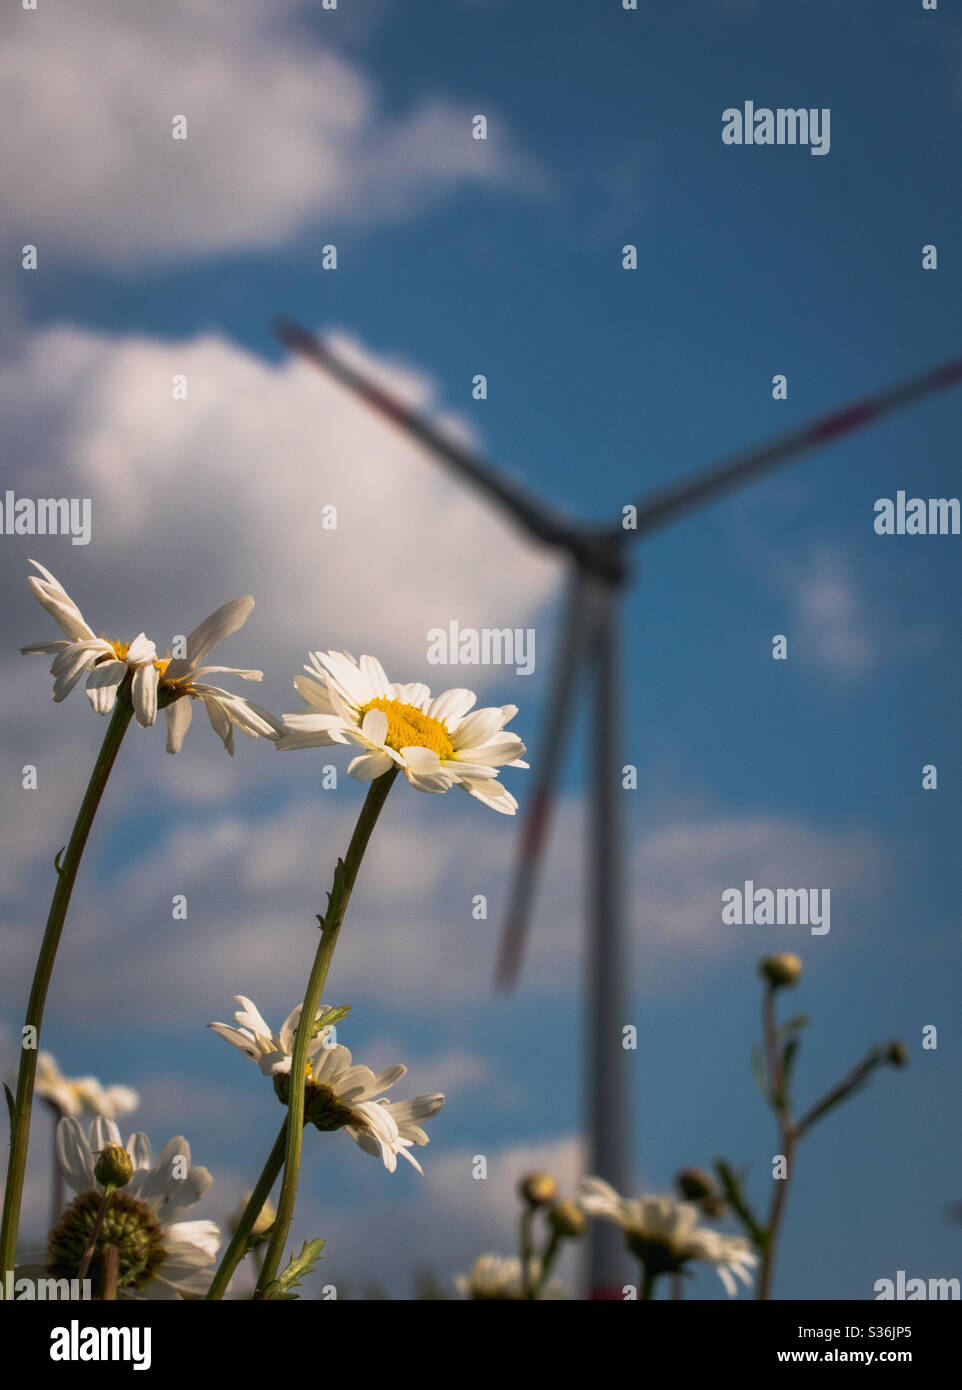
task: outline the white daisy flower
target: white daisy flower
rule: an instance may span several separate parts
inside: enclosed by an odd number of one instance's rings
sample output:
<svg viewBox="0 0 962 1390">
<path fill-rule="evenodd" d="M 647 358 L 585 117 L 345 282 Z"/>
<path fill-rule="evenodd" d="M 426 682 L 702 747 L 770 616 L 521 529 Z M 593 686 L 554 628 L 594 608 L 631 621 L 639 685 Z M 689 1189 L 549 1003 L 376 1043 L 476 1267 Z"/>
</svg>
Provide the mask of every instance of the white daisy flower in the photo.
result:
<svg viewBox="0 0 962 1390">
<path fill-rule="evenodd" d="M 137 720 L 143 727 L 154 723 L 159 666 L 155 644 L 142 632 L 129 643 L 97 637 L 84 619 L 79 609 L 53 575 L 39 563 L 30 560 L 43 577 L 28 576 L 28 584 L 40 603 L 54 618 L 65 635 L 65 639 L 21 647 L 22 654 L 55 654 L 50 673 L 55 677 L 52 699 L 56 702 L 64 700 L 81 678 L 88 673 L 86 688 L 92 706 L 98 713 L 107 714 L 113 709 L 120 684 L 131 674 L 131 698 Z"/>
<path fill-rule="evenodd" d="M 514 815 L 518 802 L 497 779 L 501 766 L 527 767 L 521 756 L 526 748 L 518 736 L 503 729 L 518 711 L 514 704 L 471 711 L 477 696 L 467 689 L 452 689 L 432 699 L 428 686 L 418 683 L 403 685 L 390 682 L 378 660 L 365 654 L 358 663 L 349 654 L 333 651 L 310 653 L 305 676 L 296 676 L 293 683 L 310 710 L 286 715 L 277 747 L 282 750 L 350 743 L 364 750 L 349 764 L 348 773 L 359 780 L 371 780 L 394 768 L 401 768 L 410 784 L 423 792 L 442 793 L 456 785 L 492 809 Z"/>
<path fill-rule="evenodd" d="M 729 1296 L 738 1293 L 736 1277 L 749 1287 L 752 1281 L 750 1270 L 758 1261 L 746 1238 L 727 1235 L 697 1224 L 699 1213 L 695 1205 L 664 1196 L 629 1199 L 620 1196 L 610 1184 L 597 1177 L 586 1177 L 582 1181 L 580 1204 L 587 1214 L 611 1220 L 623 1230 L 630 1253 L 643 1262 L 650 1273 L 659 1274 L 680 1271 L 689 1260 L 701 1261 L 714 1265 Z"/>
<path fill-rule="evenodd" d="M 114 1119 L 135 1109 L 139 1103 L 139 1094 L 133 1089 L 124 1085 L 105 1086 L 93 1076 L 72 1079 L 64 1076 L 52 1054 L 42 1051 L 38 1054 L 35 1093 L 57 1109 L 62 1115 L 75 1117 L 87 1115 Z"/>
<path fill-rule="evenodd" d="M 213 647 L 244 624 L 254 605 L 254 599 L 249 595 L 228 602 L 203 621 L 187 638 L 185 657 L 164 661 L 160 687 L 162 704 L 165 708 L 168 728 L 167 751 L 173 754 L 179 750 L 192 717 L 191 701 L 197 699 L 204 703 L 212 728 L 222 740 L 227 751 L 233 756 L 235 727 L 250 738 L 261 737 L 275 740 L 282 731 L 281 721 L 264 709 L 227 690 L 199 681 L 198 677 L 217 673 L 233 675 L 248 681 L 261 681 L 263 671 L 200 664 Z"/>
<path fill-rule="evenodd" d="M 130 676 L 130 697 L 138 723 L 147 728 L 155 722 L 158 709 L 165 709 L 168 727 L 167 752 L 178 752 L 192 717 L 191 699 L 204 702 L 212 727 L 233 755 L 233 728 L 239 728 L 250 737 L 277 738 L 283 726 L 273 715 L 232 692 L 201 682 L 196 678 L 215 673 L 232 674 L 246 680 L 261 681 L 262 671 L 199 665 L 215 644 L 242 626 L 255 603 L 250 595 L 230 601 L 202 622 L 187 639 L 185 658 L 158 658 L 155 646 L 142 632 L 130 644 L 95 636 L 72 599 L 48 570 L 31 560 L 45 578 L 28 577 L 31 590 L 64 632 L 66 639 L 21 647 L 22 654 L 55 653 L 51 671 L 55 678 L 53 700 L 64 700 L 85 673 L 88 698 L 96 712 L 106 715 L 113 710 L 121 684 Z"/>
<path fill-rule="evenodd" d="M 299 1005 L 287 1016 L 278 1033 L 274 1034 L 251 999 L 239 995 L 234 997 L 241 1007 L 234 1015 L 236 1027 L 215 1021 L 207 1026 L 236 1047 L 259 1066 L 264 1075 L 273 1076 L 275 1068 L 289 1072 L 297 1025 L 303 1005 Z M 330 1035 L 330 1028 L 325 1028 L 308 1043 L 308 1061 L 312 1063 Z M 323 1005 L 318 1008 L 316 1019 L 320 1019 L 327 1010 Z"/>
<path fill-rule="evenodd" d="M 306 1073 L 305 1120 L 323 1131 L 342 1129 L 367 1153 L 380 1156 L 388 1172 L 395 1172 L 399 1154 L 421 1172 L 420 1165 L 407 1150 L 430 1142 L 419 1122 L 432 1118 L 443 1107 L 444 1097 L 441 1093 L 419 1096 L 403 1102 L 390 1102 L 379 1095 L 406 1074 L 407 1068 L 400 1063 L 376 1075 L 366 1066 L 352 1063 L 351 1051 L 339 1044 L 330 1045 L 330 1028 L 325 1028 L 309 1043 Z M 282 1103 L 287 1104 L 293 1047 L 302 1007 L 298 1006 L 288 1016 L 277 1035 L 272 1032 L 251 1000 L 244 996 L 234 996 L 242 1007 L 235 1014 L 236 1027 L 217 1022 L 207 1025 L 257 1064 L 263 1073 L 273 1077 L 275 1090 Z M 320 1005 L 315 1019 L 322 1018 L 329 1006 Z"/>
<path fill-rule="evenodd" d="M 112 1193 L 88 1273 L 96 1292 L 104 1273 L 104 1253 L 108 1244 L 116 1246 L 119 1258 L 118 1297 L 169 1300 L 203 1296 L 210 1282 L 221 1236 L 218 1226 L 210 1220 L 180 1221 L 178 1216 L 202 1197 L 213 1181 L 207 1168 L 191 1166 L 189 1145 L 182 1136 L 171 1140 L 152 1165 L 150 1142 L 142 1132 L 131 1135 L 124 1147 L 114 1120 L 99 1118 L 92 1122 L 87 1135 L 77 1119 L 66 1116 L 57 1127 L 57 1157 L 64 1178 L 77 1194 L 49 1236 L 47 1275 L 58 1278 L 76 1278 L 101 1203 L 103 1188 L 93 1175 L 99 1152 L 111 1143 L 125 1148 L 135 1170 L 128 1184 Z"/>
<path fill-rule="evenodd" d="M 503 1256 L 492 1253 L 486 1253 L 477 1257 L 467 1273 L 457 1275 L 454 1282 L 459 1292 L 467 1299 L 493 1301 L 521 1301 L 525 1296 L 522 1280 L 522 1265 L 519 1256 Z M 562 1299 L 568 1296 L 567 1289 L 560 1281 L 551 1280 L 539 1294 L 539 1299 Z M 530 1260 L 529 1273 L 531 1282 L 536 1283 L 540 1269 L 540 1263 L 535 1257 Z"/>
</svg>

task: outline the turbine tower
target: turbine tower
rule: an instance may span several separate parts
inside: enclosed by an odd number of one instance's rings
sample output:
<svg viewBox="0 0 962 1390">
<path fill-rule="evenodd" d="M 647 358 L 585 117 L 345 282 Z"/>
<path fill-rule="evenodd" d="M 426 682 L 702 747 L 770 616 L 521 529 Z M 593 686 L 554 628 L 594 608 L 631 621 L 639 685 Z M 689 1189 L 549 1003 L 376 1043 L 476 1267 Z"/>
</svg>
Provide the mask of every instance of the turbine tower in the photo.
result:
<svg viewBox="0 0 962 1390">
<path fill-rule="evenodd" d="M 636 500 L 635 527 L 626 529 L 621 518 L 608 525 L 587 524 L 556 511 L 488 461 L 453 440 L 382 389 L 295 322 L 284 319 L 276 327 L 277 336 L 290 349 L 331 375 L 425 446 L 455 472 L 501 507 L 531 539 L 564 552 L 570 563 L 570 577 L 561 637 L 524 823 L 494 977 L 500 989 L 514 988 L 519 976 L 543 854 L 557 792 L 565 737 L 582 671 L 593 680 L 592 800 L 588 902 L 586 1053 L 584 1078 L 588 1170 L 627 1194 L 634 1190 L 627 1055 L 622 1045 L 622 1028 L 628 1020 L 627 968 L 622 871 L 620 704 L 621 689 L 620 600 L 631 577 L 626 554 L 634 543 L 733 490 L 916 401 L 962 383 L 962 358 L 955 359 L 855 402 Z M 622 1297 L 624 1253 L 620 1233 L 609 1223 L 591 1223 L 588 1286 L 593 1297 Z"/>
</svg>

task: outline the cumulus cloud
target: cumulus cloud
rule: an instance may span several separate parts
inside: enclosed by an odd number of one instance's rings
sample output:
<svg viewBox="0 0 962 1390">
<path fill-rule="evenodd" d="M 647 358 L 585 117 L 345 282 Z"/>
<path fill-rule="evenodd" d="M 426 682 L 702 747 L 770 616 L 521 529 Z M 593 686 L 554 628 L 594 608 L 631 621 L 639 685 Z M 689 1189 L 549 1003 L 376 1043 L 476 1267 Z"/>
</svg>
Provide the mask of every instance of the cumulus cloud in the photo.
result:
<svg viewBox="0 0 962 1390">
<path fill-rule="evenodd" d="M 66 327 L 35 332 L 17 357 L 0 365 L 0 410 L 6 434 L 6 485 L 19 495 L 90 497 L 93 539 L 87 548 L 56 538 L 4 542 L 4 580 L 12 581 L 28 550 L 50 566 L 96 625 L 146 624 L 161 646 L 230 595 L 253 590 L 259 606 L 236 644 L 300 663 L 308 646 L 369 644 L 389 661 L 425 659 L 428 629 L 457 617 L 462 623 L 503 626 L 539 604 L 550 590 L 556 573 L 553 563 L 518 542 L 516 533 L 413 443 L 335 384 L 295 360 L 275 367 L 216 335 L 169 343 L 133 336 L 118 338 Z M 377 363 L 354 343 L 353 352 L 388 386 L 423 411 L 437 408 L 434 387 L 423 375 L 401 365 Z M 25 592 L 15 623 L 39 634 L 47 620 Z M 187 400 L 172 399 L 174 376 L 186 378 Z M 326 507 L 336 508 L 336 527 L 328 529 Z"/>
<path fill-rule="evenodd" d="M 117 1023 L 136 1019 L 148 1026 L 170 1023 L 197 1028 L 212 1018 L 229 1019 L 235 992 L 252 994 L 269 1017 L 283 1018 L 298 996 L 312 948 L 312 925 L 335 853 L 342 852 L 356 814 L 358 793 L 320 793 L 273 810 L 190 819 L 100 889 L 95 902 L 78 897 L 67 950 L 70 964 L 57 989 L 57 1013 L 81 1028 L 102 1009 Z M 399 784 L 368 853 L 338 950 L 330 997 L 431 1013 L 438 1020 L 486 1006 L 516 840 L 505 822 L 467 801 L 425 797 Z M 758 956 L 761 929 L 722 925 L 722 892 L 751 878 L 760 886 L 829 887 L 833 893 L 832 938 L 849 938 L 884 885 L 885 846 L 864 831 L 826 832 L 777 816 L 746 818 L 718 815 L 668 824 L 646 836 L 633 826 L 629 847 L 628 922 L 639 978 L 659 990 L 688 970 L 695 949 L 701 961 Z M 563 807 L 549 854 L 523 981 L 528 998 L 574 994 L 580 987 L 584 934 L 581 806 Z M 8 942 L 10 981 L 24 980 L 33 951 L 25 930 Z M 488 920 L 474 920 L 471 903 L 478 892 L 488 896 Z M 172 895 L 187 896 L 188 920 L 172 921 Z M 792 944 L 803 945 L 804 928 L 779 928 L 796 933 Z"/>
<path fill-rule="evenodd" d="M 106 0 L 45 0 L 34 13 L 8 7 L 0 23 L 0 118 L 5 134 L 3 233 L 37 245 L 55 262 L 81 257 L 116 266 L 280 245 L 303 229 L 405 217 L 457 186 L 475 185 L 539 191 L 545 178 L 491 111 L 487 142 L 471 138 L 471 109 L 429 93 L 398 114 L 386 114 L 374 82 L 358 65 L 332 51 L 302 0 L 126 0 L 121 7 Z M 172 139 L 174 117 L 185 116 L 187 139 Z"/>
<path fill-rule="evenodd" d="M 169 343 L 56 328 L 32 333 L 17 357 L 0 364 L 0 411 L 8 444 L 6 484 L 17 496 L 90 496 L 94 536 L 86 547 L 62 537 L 3 537 L 0 578 L 10 599 L 0 615 L 4 709 L 0 718 L 0 763 L 11 787 L 28 764 L 37 767 L 37 791 L 15 792 L 0 849 L 7 917 L 6 957 L 25 961 L 35 951 L 38 908 L 52 891 L 53 855 L 65 839 L 103 727 L 79 690 L 60 706 L 51 705 L 46 660 L 15 656 L 18 646 L 58 635 L 26 587 L 27 555 L 36 555 L 62 580 L 97 631 L 128 639 L 145 627 L 162 649 L 225 599 L 252 590 L 258 602 L 250 621 L 217 654 L 230 664 L 261 666 L 268 674 L 256 697 L 278 711 L 300 705 L 291 683 L 310 648 L 333 646 L 377 653 L 397 679 L 428 678 L 438 688 L 469 683 L 496 700 L 527 704 L 524 733 L 533 727 L 526 679 L 505 668 L 427 667 L 427 631 L 453 619 L 479 627 L 529 624 L 538 619 L 558 577 L 556 562 L 526 545 L 503 519 L 341 388 L 296 361 L 272 366 L 217 336 Z M 268 745 L 243 743 L 230 761 L 201 716 L 176 759 L 164 754 L 162 731 L 132 729 L 105 800 L 84 874 L 94 874 L 120 834 L 135 877 L 123 873 L 113 922 L 98 893 L 88 919 L 90 950 L 133 915 L 144 930 L 163 925 L 146 949 L 159 960 L 171 942 L 170 895 L 189 892 L 191 940 L 176 949 L 212 982 L 200 1021 L 276 965 L 276 937 L 286 921 L 297 932 L 318 908 L 323 876 L 345 844 L 359 791 L 343 774 L 339 793 L 319 794 L 322 754 L 277 754 Z M 483 864 L 507 845 L 507 823 L 457 793 L 462 815 L 433 806 L 450 887 L 456 870 L 467 892 L 485 891 L 494 875 Z M 399 814 L 390 874 L 403 884 L 413 932 L 427 932 L 420 905 L 441 893 L 438 861 Z M 386 385 L 423 409 L 437 408 L 433 384 L 408 366 L 376 360 L 357 343 L 344 346 Z M 192 934 L 196 924 L 224 920 L 212 879 L 243 864 L 244 902 L 231 905 L 232 941 L 226 956 L 216 931 Z M 91 988 L 106 1004 L 114 991 L 93 955 Z M 297 964 L 278 988 L 288 1009 L 301 982 Z M 189 382 L 186 402 L 171 399 L 171 377 L 182 372 Z M 321 525 L 326 504 L 337 507 L 337 529 Z M 325 860 L 315 882 L 304 877 L 319 855 Z M 74 907 L 83 912 L 83 874 Z M 462 919 L 472 931 L 468 897 Z"/>
<path fill-rule="evenodd" d="M 300 705 L 291 683 L 310 649 L 330 646 L 377 653 L 397 679 L 424 678 L 429 629 L 456 620 L 479 627 L 529 624 L 555 586 L 556 563 L 523 543 L 512 528 L 409 441 L 335 385 L 296 361 L 273 367 L 217 336 L 167 343 L 141 337 L 112 338 L 68 327 L 31 334 L 19 355 L 0 364 L 0 410 L 7 445 L 5 485 L 17 495 L 90 497 L 93 540 L 80 547 L 61 537 L 3 537 L 0 578 L 10 599 L 0 618 L 5 708 L 0 725 L 0 758 L 10 779 L 28 762 L 38 766 L 38 791 L 26 797 L 0 854 L 19 863 L 30 842 L 56 850 L 66 831 L 62 797 L 79 785 L 101 732 L 81 693 L 51 708 L 45 662 L 14 655 L 20 645 L 58 635 L 25 586 L 28 555 L 51 567 L 97 630 L 128 639 L 145 628 L 162 650 L 227 598 L 252 591 L 258 603 L 244 630 L 219 649 L 225 662 L 266 670 L 256 698 L 279 711 Z M 267 749 L 244 746 L 231 765 L 201 719 L 177 759 L 166 758 L 158 731 L 133 731 L 124 752 L 126 775 L 111 799 L 133 794 L 139 774 L 189 800 L 220 800 L 249 778 L 290 776 L 298 761 L 267 765 Z M 393 389 L 424 410 L 437 406 L 432 384 L 408 367 L 376 361 L 355 343 L 351 351 Z M 458 668 L 436 684 L 497 684 L 503 702 L 524 682 L 511 671 Z M 170 382 L 177 373 L 187 378 L 188 400 L 173 401 Z M 336 508 L 336 530 L 323 526 L 327 505 Z"/>
<path fill-rule="evenodd" d="M 429 1147 L 424 1154 L 424 1179 L 406 1186 L 404 1193 L 388 1189 L 385 1183 L 364 1182 L 363 1225 L 357 1200 L 338 1210 L 310 1212 L 308 1202 L 298 1215 L 301 1230 L 323 1229 L 328 1240 L 321 1282 L 344 1286 L 345 1292 L 358 1292 L 358 1281 L 370 1278 L 375 1267 L 378 1284 L 400 1296 L 412 1296 L 411 1275 L 419 1271 L 432 1275 L 449 1298 L 457 1297 L 453 1276 L 468 1269 L 476 1256 L 486 1251 L 509 1255 L 517 1252 L 518 1182 L 523 1174 L 536 1169 L 552 1172 L 566 1195 L 574 1195 L 583 1166 L 583 1146 L 575 1135 L 560 1135 L 533 1142 L 484 1148 L 488 1176 L 476 1177 L 478 1149 L 465 1148 L 441 1154 Z M 577 1286 L 579 1248 L 571 1243 L 556 1270 L 573 1291 Z"/>
<path fill-rule="evenodd" d="M 780 563 L 777 570 L 792 607 L 799 654 L 817 668 L 846 681 L 866 676 L 887 660 L 930 648 L 938 639 L 933 626 L 902 628 L 866 595 L 852 560 L 829 545 L 819 545 L 790 567 Z"/>
</svg>

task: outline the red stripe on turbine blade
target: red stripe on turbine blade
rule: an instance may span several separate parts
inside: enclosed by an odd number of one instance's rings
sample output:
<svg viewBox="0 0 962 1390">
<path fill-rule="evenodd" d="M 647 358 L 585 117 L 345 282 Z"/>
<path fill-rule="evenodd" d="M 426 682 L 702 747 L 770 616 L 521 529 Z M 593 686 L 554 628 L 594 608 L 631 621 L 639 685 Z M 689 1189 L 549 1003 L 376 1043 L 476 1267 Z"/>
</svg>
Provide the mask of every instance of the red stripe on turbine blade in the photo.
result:
<svg viewBox="0 0 962 1390">
<path fill-rule="evenodd" d="M 839 411 L 816 424 L 813 428 L 809 437 L 815 440 L 824 440 L 861 426 L 882 414 L 906 397 L 906 387 L 895 387 L 871 400 L 859 402 Z M 956 359 L 932 370 L 927 376 L 909 384 L 907 399 L 962 381 L 962 359 Z"/>
<path fill-rule="evenodd" d="M 865 424 L 880 413 L 880 404 L 873 402 L 863 402 L 838 412 L 817 423 L 813 428 L 809 437 L 816 440 L 824 440 Z"/>
<path fill-rule="evenodd" d="M 948 385 L 958 381 L 962 381 L 962 359 L 958 359 L 944 365 L 933 373 L 933 379 L 939 385 Z"/>
<path fill-rule="evenodd" d="M 512 988 L 517 984 L 520 967 L 524 934 L 515 920 L 510 920 L 506 926 L 495 971 L 495 983 L 498 988 Z"/>
<path fill-rule="evenodd" d="M 511 916 L 507 921 L 503 930 L 495 975 L 495 983 L 500 987 L 513 987 L 518 981 L 530 917 Z M 520 853 L 523 866 L 533 866 L 540 856 L 549 822 L 553 799 L 549 793 L 543 790 L 536 793 L 532 800 L 523 832 Z"/>
<path fill-rule="evenodd" d="M 381 388 L 365 382 L 359 383 L 359 387 L 371 402 L 375 404 L 386 414 L 403 423 L 416 423 L 416 418 L 413 412 L 393 397 L 385 393 Z"/>
<path fill-rule="evenodd" d="M 525 858 L 536 858 L 541 852 L 548 823 L 552 801 L 551 795 L 544 791 L 537 792 L 530 805 L 527 822 L 524 828 L 522 840 L 521 853 Z"/>
</svg>

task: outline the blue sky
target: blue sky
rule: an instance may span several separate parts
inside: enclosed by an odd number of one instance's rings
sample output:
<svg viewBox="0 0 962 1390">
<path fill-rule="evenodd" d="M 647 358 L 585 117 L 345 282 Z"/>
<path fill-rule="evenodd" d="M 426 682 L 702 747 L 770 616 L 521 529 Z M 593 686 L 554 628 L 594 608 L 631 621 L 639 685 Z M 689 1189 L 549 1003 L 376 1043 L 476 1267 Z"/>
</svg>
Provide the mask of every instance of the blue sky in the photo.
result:
<svg viewBox="0 0 962 1390">
<path fill-rule="evenodd" d="M 45 1 L 41 11 L 2 20 L 8 64 L 53 97 L 28 117 L 12 82 L 3 129 L 15 133 L 14 195 L 0 218 L 8 245 L 38 244 L 39 270 L 6 272 L 0 386 L 9 488 L 93 497 L 93 542 L 3 537 L 5 916 L 10 953 L 0 1003 L 11 1044 L 49 886 L 49 857 L 65 837 L 100 731 L 81 694 L 49 706 L 44 666 L 15 656 L 18 645 L 54 635 L 22 582 L 29 554 L 51 567 L 96 627 L 169 639 L 235 593 L 252 591 L 259 606 L 223 659 L 265 668 L 262 704 L 293 709 L 290 679 L 311 647 L 377 651 L 399 679 L 476 685 L 483 703 L 515 702 L 533 755 L 556 628 L 562 572 L 422 457 L 277 348 L 268 325 L 278 311 L 340 334 L 398 389 L 455 423 L 536 490 L 580 515 L 607 519 L 642 492 L 959 351 L 957 135 L 962 111 L 962 27 L 947 5 L 683 0 L 626 14 L 618 3 L 342 3 L 336 13 L 262 0 L 157 13 Z M 664 1191 L 677 1167 L 723 1154 L 750 1167 L 759 1202 L 773 1150 L 772 1129 L 747 1067 L 758 1014 L 754 961 L 770 949 L 798 949 L 807 974 L 793 1001 L 813 1015 L 798 1072 L 801 1101 L 819 1094 L 876 1040 L 902 1035 L 912 1052 L 906 1072 L 885 1072 L 806 1144 L 793 1188 L 776 1292 L 782 1297 L 868 1298 L 878 1277 L 959 1275 L 958 1232 L 943 1217 L 958 1192 L 957 914 L 951 865 L 958 841 L 958 537 L 876 537 L 872 507 L 879 496 L 957 496 L 958 395 L 944 395 L 863 432 L 653 538 L 639 552 L 625 608 L 624 760 L 640 767 L 640 790 L 627 796 L 638 1190 Z M 574 729 L 556 833 L 522 992 L 495 1000 L 487 987 L 519 823 L 398 787 L 360 885 L 331 985 L 355 1010 L 341 1038 L 371 1065 L 405 1059 L 415 1091 L 451 1083 L 425 1159 L 425 1174 L 386 1175 L 339 1137 L 314 1152 L 297 1227 L 329 1237 L 325 1279 L 382 1280 L 401 1293 L 418 1263 L 449 1279 L 476 1252 L 511 1239 L 513 1175 L 537 1156 L 574 1180 L 579 1109 L 580 854 L 590 723 Z M 231 764 L 198 719 L 181 756 L 167 759 L 158 734 L 133 731 L 78 886 L 44 1036 L 66 1070 L 135 1083 L 145 1095 L 137 1120 L 160 1143 L 183 1128 L 227 1206 L 253 1181 L 280 1110 L 255 1072 L 202 1027 L 245 992 L 277 1023 L 297 999 L 312 948 L 311 917 L 361 799 L 356 784 L 318 791 L 321 756 L 244 744 Z M 447 620 L 536 627 L 537 672 L 425 670 L 425 630 Z M 831 934 L 721 925 L 720 891 L 743 880 L 832 888 Z M 723 145 L 721 111 L 745 102 L 831 108 L 831 153 Z M 185 148 L 170 149 L 170 115 L 188 115 Z M 340 506 L 336 538 L 318 527 L 323 502 Z M 489 893 L 491 921 L 470 920 L 472 893 Z M 41 766 L 40 790 L 19 790 L 23 762 Z M 170 895 L 188 893 L 189 921 L 170 922 Z M 489 1154 L 489 1183 L 472 1183 L 467 1161 Z M 186 371 L 190 401 L 170 402 L 169 379 Z M 771 660 L 772 634 L 788 635 L 789 661 Z M 476 112 L 488 114 L 488 142 L 469 138 Z M 939 271 L 921 270 L 924 244 L 938 245 Z M 488 374 L 489 399 L 471 400 L 474 373 Z M 939 766 L 938 791 L 920 789 L 926 762 Z M 85 54 L 99 60 L 70 106 Z M 921 1051 L 922 1026 L 935 1023 L 939 1050 Z M 334 242 L 340 265 L 324 272 L 319 248 Z M 771 399 L 773 374 L 788 376 L 788 400 Z M 638 246 L 638 270 L 620 268 L 625 243 Z"/>
</svg>

